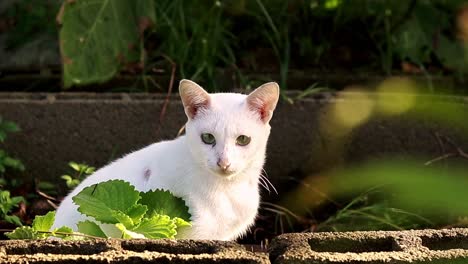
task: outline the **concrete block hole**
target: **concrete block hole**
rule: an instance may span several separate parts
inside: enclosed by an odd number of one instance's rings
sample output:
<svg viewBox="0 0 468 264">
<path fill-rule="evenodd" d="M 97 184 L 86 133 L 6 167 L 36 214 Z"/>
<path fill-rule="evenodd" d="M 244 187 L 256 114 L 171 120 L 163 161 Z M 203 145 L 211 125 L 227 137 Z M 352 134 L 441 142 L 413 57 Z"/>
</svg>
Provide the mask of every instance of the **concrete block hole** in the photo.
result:
<svg viewBox="0 0 468 264">
<path fill-rule="evenodd" d="M 164 253 L 177 254 L 188 254 L 192 255 L 207 254 L 214 254 L 220 250 L 213 246 L 203 242 L 195 241 L 185 241 L 181 242 L 173 241 L 166 241 L 163 243 L 159 242 L 156 240 L 133 240 L 131 241 L 122 241 L 121 245 L 122 249 L 135 252 L 143 252 L 148 251 Z"/>
<path fill-rule="evenodd" d="M 394 240 L 389 237 L 387 238 L 382 238 L 358 240 L 354 239 L 344 238 L 327 239 L 319 238 L 312 238 L 308 240 L 310 246 L 312 251 L 319 252 L 328 252 L 345 253 L 350 252 L 354 253 L 375 252 L 386 252 L 395 251 L 394 244 Z"/>
<path fill-rule="evenodd" d="M 16 243 L 9 245 L 7 244 L 4 248 L 6 255 L 23 255 L 46 254 L 74 255 L 92 255 L 101 253 L 112 249 L 108 242 L 104 241 L 96 241 L 95 243 L 91 244 L 85 241 L 75 241 L 71 242 L 67 241 L 49 240 L 51 241 L 45 241 L 37 244 L 16 242 Z"/>
<path fill-rule="evenodd" d="M 444 237 L 434 236 L 430 237 L 426 236 L 421 237 L 422 241 L 422 245 L 426 247 L 431 250 L 442 250 L 461 249 L 468 250 L 468 242 L 467 237 L 458 236 L 456 237 Z"/>
</svg>

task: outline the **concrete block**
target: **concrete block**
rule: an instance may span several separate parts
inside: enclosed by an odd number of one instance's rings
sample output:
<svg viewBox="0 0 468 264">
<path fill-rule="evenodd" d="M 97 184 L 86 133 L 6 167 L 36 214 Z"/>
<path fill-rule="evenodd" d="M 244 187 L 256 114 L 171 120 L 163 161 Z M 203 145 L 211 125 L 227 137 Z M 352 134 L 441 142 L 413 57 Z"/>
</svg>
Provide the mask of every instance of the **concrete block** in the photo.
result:
<svg viewBox="0 0 468 264">
<path fill-rule="evenodd" d="M 110 264 L 117 263 L 237 263 L 256 264 L 269 263 L 266 253 L 253 253 L 246 250 L 240 245 L 233 242 L 181 240 L 124 240 L 110 239 L 105 240 L 64 241 L 58 240 L 18 240 L 0 241 L 0 263 L 8 264 L 27 263 L 106 263 Z"/>
<path fill-rule="evenodd" d="M 460 228 L 433 230 L 385 231 L 339 232 L 307 233 L 294 233 L 281 235 L 273 240 L 269 250 L 272 263 L 282 264 L 303 263 L 353 263 L 357 264 L 391 263 L 399 264 L 408 263 L 468 263 L 468 229 Z"/>
</svg>

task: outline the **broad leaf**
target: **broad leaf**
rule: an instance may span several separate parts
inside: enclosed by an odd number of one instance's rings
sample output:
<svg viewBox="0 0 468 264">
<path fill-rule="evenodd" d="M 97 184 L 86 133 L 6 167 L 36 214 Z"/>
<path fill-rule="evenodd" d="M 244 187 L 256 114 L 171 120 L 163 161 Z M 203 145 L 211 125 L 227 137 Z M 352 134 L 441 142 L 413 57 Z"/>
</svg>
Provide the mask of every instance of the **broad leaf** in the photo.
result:
<svg viewBox="0 0 468 264">
<path fill-rule="evenodd" d="M 190 221 L 191 216 L 188 211 L 189 210 L 182 198 L 176 197 L 168 191 L 164 191 L 158 189 L 158 190 L 146 192 L 141 194 L 141 199 L 140 203 L 145 205 L 149 208 L 146 214 L 146 217 L 149 218 L 155 215 L 166 215 L 172 218 L 177 217 L 184 219 L 186 221 Z"/>
<path fill-rule="evenodd" d="M 114 224 L 119 222 L 113 215 L 113 210 L 124 212 L 135 205 L 140 198 L 139 193 L 127 182 L 120 180 L 112 180 L 110 181 L 104 182 L 86 187 L 79 193 L 72 198 L 75 203 L 79 206 L 78 210 L 85 215 L 90 216 L 101 222 Z"/>
<path fill-rule="evenodd" d="M 140 225 L 132 229 L 131 231 L 142 234 L 147 238 L 154 238 L 152 239 L 161 238 L 173 238 L 177 233 L 176 229 L 177 227 L 170 217 L 165 215 L 155 215 L 150 218 L 145 218 L 141 221 Z"/>
<path fill-rule="evenodd" d="M 34 239 L 38 238 L 38 235 L 36 231 L 31 227 L 27 226 L 22 226 L 24 227 L 19 227 L 14 230 L 14 231 L 6 233 L 5 234 L 8 238 L 13 239 Z"/>
<path fill-rule="evenodd" d="M 124 64 L 139 61 L 143 51 L 140 43 L 143 39 L 142 34 L 150 25 L 155 23 L 155 1 L 149 0 L 130 1 L 126 0 L 81 0 L 77 1 L 64 1 L 63 23 L 60 33 L 60 42 L 62 54 L 64 86 L 68 87 L 75 84 L 86 84 L 105 81 L 113 77 Z"/>
<path fill-rule="evenodd" d="M 78 232 L 88 235 L 92 236 L 99 237 L 107 238 L 107 236 L 100 227 L 99 225 L 94 222 L 87 220 L 86 221 L 82 221 L 77 224 L 78 228 Z"/>
<path fill-rule="evenodd" d="M 32 228 L 37 231 L 43 231 L 45 232 L 50 231 L 55 219 L 55 211 L 51 211 L 46 214 L 47 215 L 40 216 L 36 216 L 34 220 L 33 221 Z"/>
</svg>

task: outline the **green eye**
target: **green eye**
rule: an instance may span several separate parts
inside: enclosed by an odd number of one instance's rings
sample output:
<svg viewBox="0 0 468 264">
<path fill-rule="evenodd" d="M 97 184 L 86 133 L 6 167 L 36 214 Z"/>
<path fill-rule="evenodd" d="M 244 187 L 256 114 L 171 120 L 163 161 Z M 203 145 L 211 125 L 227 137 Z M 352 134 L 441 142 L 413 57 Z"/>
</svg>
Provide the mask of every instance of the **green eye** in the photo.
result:
<svg viewBox="0 0 468 264">
<path fill-rule="evenodd" d="M 215 144 L 216 141 L 214 136 L 212 134 L 208 133 L 203 133 L 201 136 L 202 141 L 206 144 L 212 145 Z"/>
<path fill-rule="evenodd" d="M 244 146 L 248 145 L 250 143 L 251 139 L 250 137 L 244 135 L 240 135 L 242 136 L 237 137 L 236 142 L 237 145 Z"/>
</svg>

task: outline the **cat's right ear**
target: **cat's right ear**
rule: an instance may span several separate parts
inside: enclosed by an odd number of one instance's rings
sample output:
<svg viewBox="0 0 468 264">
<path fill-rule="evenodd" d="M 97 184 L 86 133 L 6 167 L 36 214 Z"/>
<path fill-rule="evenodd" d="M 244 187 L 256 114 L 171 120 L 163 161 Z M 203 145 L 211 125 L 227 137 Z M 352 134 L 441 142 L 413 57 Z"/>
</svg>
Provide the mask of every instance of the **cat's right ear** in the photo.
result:
<svg viewBox="0 0 468 264">
<path fill-rule="evenodd" d="M 200 110 L 207 109 L 210 103 L 210 97 L 208 93 L 204 89 L 194 82 L 186 79 L 182 79 L 179 84 L 179 92 L 184 108 L 186 114 L 189 119 L 193 119 L 197 114 Z"/>
</svg>

